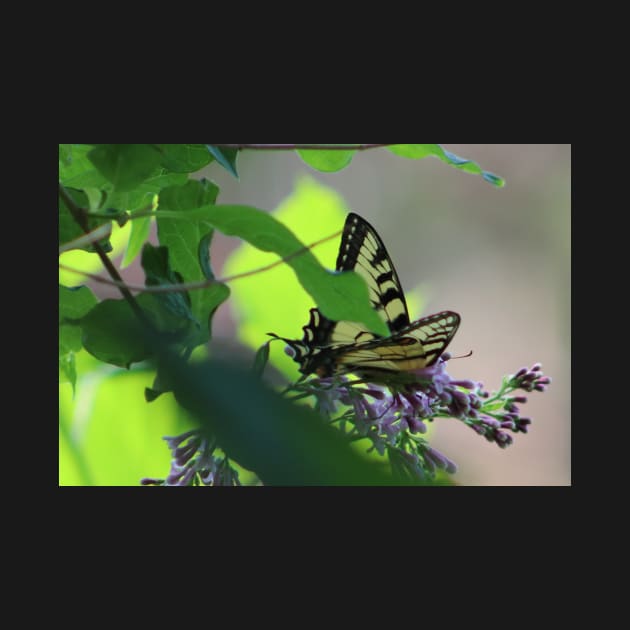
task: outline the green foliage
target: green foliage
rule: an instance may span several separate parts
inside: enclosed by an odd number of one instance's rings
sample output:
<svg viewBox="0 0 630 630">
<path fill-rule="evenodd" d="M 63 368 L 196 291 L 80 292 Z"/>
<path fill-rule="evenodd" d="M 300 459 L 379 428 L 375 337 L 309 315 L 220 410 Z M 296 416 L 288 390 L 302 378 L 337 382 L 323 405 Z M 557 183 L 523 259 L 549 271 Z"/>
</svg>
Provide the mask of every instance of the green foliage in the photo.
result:
<svg viewBox="0 0 630 630">
<path fill-rule="evenodd" d="M 305 291 L 296 286 L 291 268 L 287 265 L 280 265 L 265 271 L 266 282 L 262 283 L 257 275 L 245 277 L 233 283 L 231 299 L 238 322 L 237 331 L 240 340 L 251 348 L 259 348 L 267 332 L 274 332 L 284 337 L 301 338 L 302 332 L 301 327 L 307 322 L 309 309 L 317 304 L 314 299 Z M 302 177 L 296 184 L 295 189 L 274 211 L 273 216 L 294 233 L 302 235 L 305 243 L 313 243 L 338 231 L 344 220 L 348 210 L 342 198 L 337 192 L 309 177 Z M 260 268 L 275 260 L 270 254 L 244 243 L 230 255 L 224 266 L 225 273 L 230 276 Z M 280 343 L 272 343 L 270 352 L 272 363 L 284 372 L 288 378 L 295 378 L 297 374 L 296 363 L 285 354 Z M 313 249 L 312 254 L 325 268 L 334 268 L 338 247 L 338 239 L 331 239 Z M 317 212 L 317 221 L 312 220 L 313 212 Z"/>
<path fill-rule="evenodd" d="M 502 178 L 490 172 L 484 170 L 474 161 L 460 157 L 446 150 L 439 144 L 400 144 L 387 146 L 388 150 L 399 156 L 411 159 L 419 159 L 430 156 L 437 158 L 449 165 L 469 173 L 481 175 L 486 181 L 497 187 L 502 187 L 506 184 Z M 323 149 L 301 149 L 297 151 L 301 158 L 311 167 L 322 172 L 336 172 L 348 166 L 357 150 L 325 150 L 326 145 L 319 145 Z"/>
<path fill-rule="evenodd" d="M 127 192 L 134 189 L 152 174 L 160 162 L 160 152 L 156 146 L 144 144 L 99 144 L 87 154 L 89 158 L 99 172 L 113 185 L 114 189 L 120 192 Z"/>
<path fill-rule="evenodd" d="M 488 182 L 497 187 L 502 187 L 506 184 L 502 178 L 494 174 L 484 170 L 475 162 L 458 156 L 444 149 L 438 144 L 403 144 L 388 147 L 389 150 L 399 156 L 412 159 L 420 159 L 429 156 L 433 156 L 454 167 L 472 174 L 479 174 Z"/>
<path fill-rule="evenodd" d="M 213 432 L 222 451 L 241 467 L 242 477 L 270 484 L 392 483 L 392 479 L 362 457 L 312 411 L 288 401 L 262 383 L 267 362 L 295 375 L 295 366 L 275 344 L 266 343 L 266 332 L 298 337 L 311 306 L 317 305 L 328 318 L 361 322 L 376 334 L 388 334 L 385 326 L 370 304 L 365 283 L 356 273 L 332 273 L 338 236 L 311 250 L 309 244 L 337 234 L 348 210 L 338 194 L 310 179 L 303 179 L 273 215 L 254 206 L 217 204 L 219 189 L 214 182 L 190 176 L 202 168 L 225 169 L 238 179 L 237 148 L 202 144 L 59 144 L 59 182 L 76 206 L 69 208 L 59 193 L 59 247 L 82 238 L 80 250 L 64 251 L 59 262 L 87 273 L 104 273 L 95 250 L 105 253 L 122 268 L 132 264 L 140 254 L 145 288 L 131 297 L 103 297 L 100 283 L 92 290 L 64 272 L 59 292 L 60 484 L 133 485 L 146 475 L 164 476 L 170 457 L 160 438 L 197 425 Z M 215 312 L 231 295 L 239 321 L 237 337 L 258 350 L 248 371 L 222 362 L 203 360 L 209 349 L 212 355 L 211 327 Z M 397 145 L 392 151 L 413 159 L 431 154 L 456 167 L 477 174 L 497 185 L 503 181 L 435 145 Z M 216 231 L 244 242 L 226 263 L 223 275 L 247 274 L 237 281 L 221 282 L 212 268 L 213 237 Z M 299 150 L 300 157 L 313 168 L 327 172 L 339 171 L 351 163 L 355 150 Z M 93 243 L 85 241 L 84 224 L 91 231 L 103 225 L 112 236 Z M 158 244 L 148 243 L 155 224 Z"/>
<path fill-rule="evenodd" d="M 336 172 L 348 166 L 352 159 L 355 151 L 333 150 L 328 151 L 324 150 L 310 150 L 298 150 L 298 153 L 305 163 L 317 170 L 325 172 Z"/>
<path fill-rule="evenodd" d="M 60 196 L 58 200 L 59 218 L 59 245 L 71 242 L 85 234 L 84 230 L 81 228 L 73 216 L 65 201 Z M 88 208 L 90 204 L 87 195 L 85 191 L 67 188 L 66 191 L 74 203 L 81 208 Z M 111 221 L 111 219 L 105 218 L 90 218 L 87 222 L 88 230 L 93 230 L 102 225 Z M 108 238 L 100 239 L 99 244 L 105 253 L 111 252 L 112 248 Z M 79 248 L 89 252 L 94 252 L 93 245 L 88 244 Z"/>
<path fill-rule="evenodd" d="M 238 174 L 236 168 L 236 163 L 238 152 L 236 149 L 228 148 L 221 148 L 211 145 L 206 145 L 209 151 L 216 160 L 222 166 L 238 180 Z"/>
<path fill-rule="evenodd" d="M 82 349 L 81 330 L 77 322 L 97 304 L 97 300 L 89 288 L 85 287 L 75 287 L 71 288 L 59 285 L 59 360 L 60 382 L 70 382 L 74 390 L 76 381 L 75 353 Z"/>
</svg>

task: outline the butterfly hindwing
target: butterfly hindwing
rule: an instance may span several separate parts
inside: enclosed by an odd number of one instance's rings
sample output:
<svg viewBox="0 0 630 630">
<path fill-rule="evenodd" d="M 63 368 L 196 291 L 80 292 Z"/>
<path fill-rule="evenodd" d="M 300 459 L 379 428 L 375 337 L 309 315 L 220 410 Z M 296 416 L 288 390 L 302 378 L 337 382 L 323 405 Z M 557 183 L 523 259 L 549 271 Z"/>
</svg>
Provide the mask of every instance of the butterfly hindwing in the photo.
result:
<svg viewBox="0 0 630 630">
<path fill-rule="evenodd" d="M 386 338 L 382 338 L 337 350 L 337 373 L 348 372 L 357 372 L 373 378 L 380 374 L 384 377 L 389 373 L 417 370 L 432 365 L 441 355 L 450 342 L 458 328 L 460 320 L 459 314 L 450 311 L 444 311 L 415 321 L 398 333 Z"/>
</svg>

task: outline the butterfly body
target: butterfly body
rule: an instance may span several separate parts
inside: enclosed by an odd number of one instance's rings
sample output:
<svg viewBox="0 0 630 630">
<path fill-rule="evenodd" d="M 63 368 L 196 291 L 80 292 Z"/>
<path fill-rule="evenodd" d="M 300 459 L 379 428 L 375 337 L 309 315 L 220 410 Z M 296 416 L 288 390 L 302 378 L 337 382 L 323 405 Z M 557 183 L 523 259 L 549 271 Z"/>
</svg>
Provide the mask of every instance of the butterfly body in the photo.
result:
<svg viewBox="0 0 630 630">
<path fill-rule="evenodd" d="M 366 280 L 372 305 L 388 326 L 391 335 L 384 337 L 373 333 L 357 322 L 329 320 L 316 308 L 311 309 L 309 322 L 303 327 L 304 336 L 301 341 L 284 339 L 292 349 L 300 370 L 304 375 L 313 373 L 325 377 L 352 372 L 370 382 L 387 384 L 415 380 L 414 371 L 433 365 L 448 346 L 460 323 L 460 315 L 451 311 L 445 311 L 410 322 L 404 293 L 392 262 L 382 241 L 372 226 L 355 213 L 350 213 L 346 219 L 336 266 L 337 271 L 355 271 Z"/>
</svg>

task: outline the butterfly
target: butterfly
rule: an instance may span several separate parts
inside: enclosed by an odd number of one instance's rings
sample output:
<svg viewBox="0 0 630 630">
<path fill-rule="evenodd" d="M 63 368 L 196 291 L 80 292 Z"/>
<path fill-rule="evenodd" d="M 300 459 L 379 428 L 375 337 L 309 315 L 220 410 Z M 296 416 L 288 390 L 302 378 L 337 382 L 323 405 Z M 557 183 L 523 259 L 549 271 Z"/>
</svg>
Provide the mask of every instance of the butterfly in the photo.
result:
<svg viewBox="0 0 630 630">
<path fill-rule="evenodd" d="M 396 381 L 414 379 L 407 372 L 433 365 L 447 348 L 459 326 L 461 316 L 451 311 L 444 311 L 410 322 L 405 296 L 393 264 L 381 239 L 374 228 L 365 219 L 352 212 L 346 218 L 336 264 L 336 271 L 355 271 L 366 280 L 372 306 L 388 326 L 390 336 L 381 336 L 371 332 L 360 323 L 349 321 L 334 321 L 327 318 L 316 308 L 311 308 L 309 322 L 303 327 L 304 335 L 301 341 L 282 338 L 289 346 L 302 374 L 307 375 L 313 373 L 320 377 L 325 377 L 353 372 L 369 382 L 388 384 Z"/>
</svg>

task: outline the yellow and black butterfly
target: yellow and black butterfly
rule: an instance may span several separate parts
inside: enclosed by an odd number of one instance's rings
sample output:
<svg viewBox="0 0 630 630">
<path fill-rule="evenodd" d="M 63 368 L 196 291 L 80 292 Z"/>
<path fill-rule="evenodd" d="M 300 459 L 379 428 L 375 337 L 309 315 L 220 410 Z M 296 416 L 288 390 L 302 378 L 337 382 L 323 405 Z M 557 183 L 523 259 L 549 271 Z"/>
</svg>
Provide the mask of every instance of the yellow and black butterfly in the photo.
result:
<svg viewBox="0 0 630 630">
<path fill-rule="evenodd" d="M 407 380 L 404 373 L 433 365 L 447 348 L 459 326 L 461 316 L 451 311 L 444 311 L 410 322 L 404 293 L 393 264 L 382 241 L 372 226 L 357 214 L 351 212 L 346 219 L 336 265 L 336 271 L 355 271 L 364 278 L 368 286 L 371 303 L 387 325 L 391 334 L 387 338 L 372 333 L 361 324 L 349 321 L 333 321 L 323 316 L 317 308 L 311 309 L 309 322 L 303 327 L 304 336 L 301 341 L 282 338 L 292 349 L 300 371 L 305 375 L 313 373 L 323 377 L 352 372 L 371 382 L 388 384 L 399 379 Z"/>
</svg>

